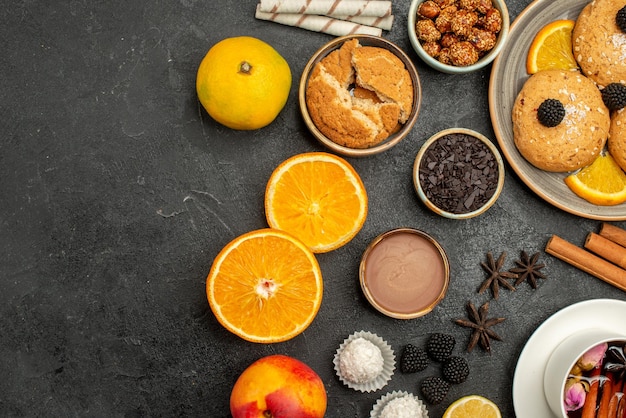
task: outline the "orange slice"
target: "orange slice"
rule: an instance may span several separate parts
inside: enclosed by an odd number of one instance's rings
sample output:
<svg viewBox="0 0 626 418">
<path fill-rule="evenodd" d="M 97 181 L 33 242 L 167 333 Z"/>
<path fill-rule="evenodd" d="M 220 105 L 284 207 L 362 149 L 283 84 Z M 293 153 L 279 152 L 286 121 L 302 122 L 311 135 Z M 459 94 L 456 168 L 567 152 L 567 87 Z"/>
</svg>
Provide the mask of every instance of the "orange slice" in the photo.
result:
<svg viewBox="0 0 626 418">
<path fill-rule="evenodd" d="M 296 155 L 281 163 L 273 172 L 266 186 L 265 201 L 266 218 L 270 227 L 286 231 L 300 239 L 315 253 L 323 253 L 339 248 L 351 240 L 361 229 L 367 216 L 368 202 L 365 188 L 358 174 L 348 162 L 341 158 L 332 154 L 321 152 L 310 152 Z"/>
<path fill-rule="evenodd" d="M 528 52 L 526 64 L 526 69 L 528 74 L 533 74 L 539 71 L 551 69 L 572 70 L 579 69 L 572 51 L 572 32 L 575 22 L 572 20 L 556 20 L 546 25 L 535 35 Z"/>
<path fill-rule="evenodd" d="M 207 297 L 211 308 L 218 321 L 227 329 L 245 340 L 261 343 L 273 343 L 289 340 L 304 331 L 314 319 L 321 305 L 323 288 L 321 271 L 315 256 L 305 244 L 285 232 L 271 229 L 261 229 L 244 234 L 236 238 L 224 247 L 214 260 L 206 282 Z"/>
<path fill-rule="evenodd" d="M 501 418 L 501 412 L 494 402 L 484 397 L 477 395 L 468 395 L 457 400 L 448 407 L 444 413 L 442 418 Z"/>
<path fill-rule="evenodd" d="M 598 157 L 592 164 L 566 177 L 564 180 L 568 187 L 577 195 L 593 204 L 605 206 L 617 205 L 626 202 L 626 175 L 617 164 L 609 153 Z"/>
</svg>

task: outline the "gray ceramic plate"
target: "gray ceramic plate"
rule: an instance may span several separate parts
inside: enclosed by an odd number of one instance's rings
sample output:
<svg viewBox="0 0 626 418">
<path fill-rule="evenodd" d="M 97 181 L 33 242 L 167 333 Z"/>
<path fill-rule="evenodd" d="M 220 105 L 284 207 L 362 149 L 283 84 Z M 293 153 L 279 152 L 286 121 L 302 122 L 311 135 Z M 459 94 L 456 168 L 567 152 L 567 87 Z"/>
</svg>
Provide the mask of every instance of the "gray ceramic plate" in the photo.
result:
<svg viewBox="0 0 626 418">
<path fill-rule="evenodd" d="M 568 173 L 551 173 L 536 168 L 526 161 L 514 145 L 511 112 L 516 97 L 528 77 L 525 68 L 526 56 L 535 34 L 546 24 L 559 19 L 576 19 L 581 10 L 590 0 L 535 0 L 516 18 L 511 27 L 508 41 L 494 62 L 491 74 L 489 92 L 489 103 L 490 113 L 496 137 L 506 159 L 523 182 L 539 196 L 548 202 L 565 211 L 586 218 L 611 221 L 626 220 L 626 203 L 615 206 L 600 206 L 594 205 L 575 195 L 563 181 Z"/>
</svg>

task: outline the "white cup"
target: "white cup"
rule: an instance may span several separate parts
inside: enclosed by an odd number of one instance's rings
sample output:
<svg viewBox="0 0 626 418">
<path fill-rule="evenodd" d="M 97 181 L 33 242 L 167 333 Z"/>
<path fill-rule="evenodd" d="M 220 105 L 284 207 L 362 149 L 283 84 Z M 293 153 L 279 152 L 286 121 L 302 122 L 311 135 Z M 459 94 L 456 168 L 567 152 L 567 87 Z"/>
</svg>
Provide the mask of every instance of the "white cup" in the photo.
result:
<svg viewBox="0 0 626 418">
<path fill-rule="evenodd" d="M 598 328 L 593 329 L 588 329 L 579 331 L 563 340 L 555 349 L 549 357 L 544 374 L 544 394 L 552 412 L 558 417 L 563 418 L 567 418 L 563 400 L 565 383 L 573 366 L 577 363 L 578 359 L 590 349 L 599 344 L 611 341 L 622 341 L 626 340 L 626 336 L 614 331 Z"/>
</svg>

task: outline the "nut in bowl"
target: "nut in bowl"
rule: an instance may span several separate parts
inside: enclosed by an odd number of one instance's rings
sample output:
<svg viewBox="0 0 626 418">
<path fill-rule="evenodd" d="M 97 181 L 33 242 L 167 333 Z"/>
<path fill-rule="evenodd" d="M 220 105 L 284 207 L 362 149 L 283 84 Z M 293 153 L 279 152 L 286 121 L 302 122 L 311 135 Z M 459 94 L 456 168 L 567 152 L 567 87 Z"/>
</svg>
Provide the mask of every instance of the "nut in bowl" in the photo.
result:
<svg viewBox="0 0 626 418">
<path fill-rule="evenodd" d="M 544 373 L 544 393 L 551 410 L 558 418 L 569 418 L 590 416 L 607 417 L 622 416 L 615 412 L 624 408 L 623 389 L 626 371 L 626 337 L 615 331 L 601 328 L 581 330 L 564 339 L 555 349 L 549 357 Z"/>
<path fill-rule="evenodd" d="M 441 131 L 429 138 L 421 147 L 414 162 L 413 173 L 414 186 L 421 201 L 434 212 L 444 217 L 452 219 L 465 219 L 474 217 L 483 213 L 493 205 L 501 193 L 504 183 L 504 163 L 499 151 L 491 141 L 483 135 L 473 130 L 461 128 L 454 128 Z"/>
<path fill-rule="evenodd" d="M 490 64 L 500 52 L 507 38 L 509 29 L 509 15 L 505 0 L 412 0 L 407 21 L 409 39 L 418 56 L 431 67 L 445 73 L 455 74 L 472 72 Z"/>
<path fill-rule="evenodd" d="M 394 146 L 407 136 L 417 119 L 421 102 L 421 87 L 417 70 L 409 57 L 396 45 L 380 37 L 368 35 L 349 35 L 334 39 L 319 49 L 310 59 L 303 71 L 299 87 L 299 105 L 305 123 L 315 138 L 332 151 L 349 157 L 364 157 L 382 152 Z"/>
</svg>

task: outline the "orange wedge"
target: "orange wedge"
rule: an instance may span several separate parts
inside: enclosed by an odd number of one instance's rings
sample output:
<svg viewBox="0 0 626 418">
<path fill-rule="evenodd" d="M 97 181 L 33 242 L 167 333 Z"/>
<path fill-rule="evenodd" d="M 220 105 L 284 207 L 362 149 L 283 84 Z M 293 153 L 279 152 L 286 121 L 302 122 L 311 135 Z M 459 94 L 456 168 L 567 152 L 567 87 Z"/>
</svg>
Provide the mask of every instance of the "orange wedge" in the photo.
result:
<svg viewBox="0 0 626 418">
<path fill-rule="evenodd" d="M 578 66 L 572 51 L 572 32 L 575 22 L 572 20 L 556 20 L 543 27 L 535 36 L 532 42 L 527 56 L 526 69 L 528 74 L 533 74 L 539 71 L 551 69 L 572 70 L 576 70 Z"/>
<path fill-rule="evenodd" d="M 567 185 L 575 194 L 593 204 L 605 206 L 617 205 L 626 202 L 626 175 L 617 164 L 609 153 L 600 156 L 590 165 L 566 177 L 564 180 Z"/>
<path fill-rule="evenodd" d="M 501 418 L 501 412 L 494 402 L 484 397 L 477 395 L 469 395 L 461 398 L 452 403 L 446 410 L 441 418 Z"/>
<path fill-rule="evenodd" d="M 308 327 L 318 312 L 322 300 L 323 286 L 321 271 L 315 256 L 306 245 L 294 237 L 282 231 L 270 229 L 261 229 L 244 234 L 236 238 L 224 247 L 214 260 L 206 282 L 206 288 L 209 304 L 218 321 L 227 329 L 245 340 L 260 343 L 274 343 L 288 340 L 298 335 Z"/>
<path fill-rule="evenodd" d="M 281 163 L 273 172 L 266 186 L 265 199 L 265 208 L 267 221 L 270 227 L 286 231 L 300 239 L 315 253 L 323 253 L 339 248 L 351 240 L 361 229 L 367 216 L 368 202 L 365 188 L 358 174 L 346 160 L 332 154 L 321 152 L 310 152 L 296 155 Z"/>
</svg>

